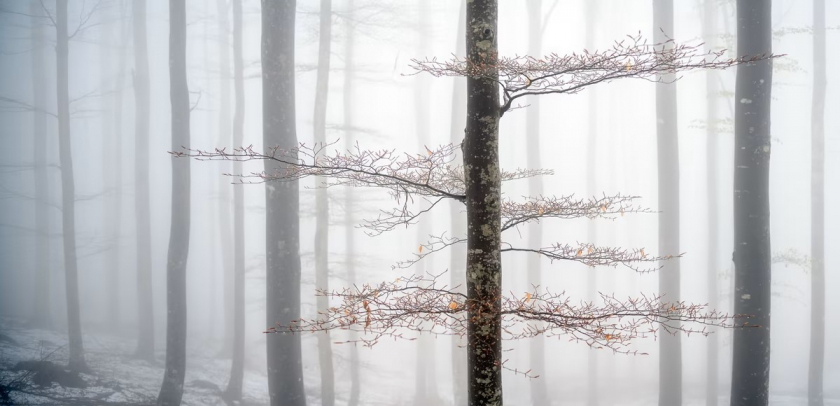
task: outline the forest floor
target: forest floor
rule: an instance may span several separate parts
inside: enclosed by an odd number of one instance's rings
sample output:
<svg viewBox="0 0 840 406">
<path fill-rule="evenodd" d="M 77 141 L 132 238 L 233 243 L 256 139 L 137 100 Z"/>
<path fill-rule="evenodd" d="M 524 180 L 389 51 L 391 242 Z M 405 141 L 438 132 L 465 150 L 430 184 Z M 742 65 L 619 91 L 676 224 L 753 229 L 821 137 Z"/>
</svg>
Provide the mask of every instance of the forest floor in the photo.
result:
<svg viewBox="0 0 840 406">
<path fill-rule="evenodd" d="M 64 374 L 62 366 L 67 362 L 67 341 L 65 332 L 30 328 L 16 320 L 0 318 L 0 405 L 154 405 L 163 376 L 163 351 L 158 351 L 156 363 L 133 358 L 134 340 L 113 334 L 88 332 L 84 337 L 87 364 L 92 372 L 75 375 Z M 188 361 L 182 406 L 222 406 L 227 404 L 220 395 L 228 380 L 230 359 L 218 359 L 218 348 L 192 344 L 188 349 Z M 243 391 L 244 399 L 235 405 L 245 406 L 267 405 L 269 401 L 264 373 L 246 368 Z M 402 396 L 395 396 L 382 386 L 383 380 L 374 388 L 369 385 L 361 404 L 370 405 L 396 405 L 405 404 L 408 392 L 403 391 Z M 771 398 L 771 406 L 801 406 L 808 402 L 800 396 L 783 396 L 777 394 Z M 640 394 L 636 396 L 627 396 L 623 406 L 637 406 L 656 404 L 655 393 Z M 575 405 L 576 393 L 563 393 L 563 402 L 551 402 L 555 405 Z M 38 373 L 28 370 L 35 362 L 52 366 L 52 371 Z M 685 398 L 684 406 L 697 406 L 706 404 L 704 400 Z M 836 382 L 826 382 L 826 396 L 837 392 Z M 840 406 L 840 399 L 825 399 L 825 405 Z M 319 405 L 319 400 L 310 394 L 307 405 Z M 445 401 L 437 401 L 434 406 L 449 404 Z M 719 404 L 727 404 L 729 400 L 722 397 Z M 521 404 L 505 402 L 510 406 L 525 406 Z M 337 400 L 338 405 L 346 404 L 343 400 Z"/>
<path fill-rule="evenodd" d="M 66 365 L 67 357 L 66 332 L 28 328 L 10 319 L 0 319 L 0 385 L 8 388 L 10 400 L 0 400 L 0 405 L 141 405 L 154 404 L 163 378 L 163 352 L 158 353 L 157 362 L 149 362 L 132 357 L 135 342 L 119 336 L 103 334 L 85 334 L 84 341 L 86 362 L 91 372 L 78 374 L 78 378 L 64 373 L 61 366 Z M 189 349 L 184 395 L 182 404 L 186 406 L 213 406 L 227 404 L 219 395 L 227 383 L 230 365 L 230 359 L 215 359 L 219 349 L 193 348 Z M 268 405 L 268 396 L 265 376 L 246 370 L 243 391 L 245 397 L 239 405 Z M 39 370 L 34 372 L 23 367 Z"/>
</svg>

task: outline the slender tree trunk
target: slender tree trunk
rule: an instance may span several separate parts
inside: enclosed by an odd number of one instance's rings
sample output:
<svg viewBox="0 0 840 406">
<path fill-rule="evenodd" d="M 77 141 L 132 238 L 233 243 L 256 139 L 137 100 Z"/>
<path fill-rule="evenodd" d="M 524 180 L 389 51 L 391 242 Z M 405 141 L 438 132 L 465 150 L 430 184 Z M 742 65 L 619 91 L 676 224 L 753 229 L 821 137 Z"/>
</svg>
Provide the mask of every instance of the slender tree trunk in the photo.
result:
<svg viewBox="0 0 840 406">
<path fill-rule="evenodd" d="M 189 250 L 190 226 L 190 159 L 172 157 L 172 203 L 170 237 L 167 264 L 167 306 L 166 359 L 164 379 L 157 401 L 158 405 L 179 405 L 183 394 L 186 360 L 187 304 L 186 270 Z M 180 151 L 185 148 L 190 148 L 190 102 L 186 68 L 186 7 L 185 0 L 169 0 L 170 22 L 169 51 L 172 151 Z"/>
<path fill-rule="evenodd" d="M 353 124 L 354 125 L 353 99 L 355 87 L 353 62 L 355 41 L 354 25 L 355 0 L 348 0 L 347 5 L 345 25 L 346 29 L 344 56 L 345 65 L 344 70 L 343 115 L 345 131 L 345 148 L 350 151 L 355 145 Z M 355 264 L 356 258 L 355 242 L 353 232 L 356 223 L 355 216 L 356 209 L 355 188 L 347 187 L 345 193 L 344 207 L 345 211 L 345 241 L 346 249 L 344 261 L 347 273 L 348 285 L 352 285 L 356 280 Z M 347 406 L 358 406 L 361 391 L 358 349 L 356 345 L 351 345 L 350 350 L 350 371 L 351 387 Z M 352 341 L 356 338 L 356 333 L 350 330 L 349 336 Z"/>
<path fill-rule="evenodd" d="M 545 370 L 545 337 L 541 335 L 530 339 L 529 356 L 529 368 L 539 373 L 540 379 L 530 379 L 531 401 L 535 406 L 549 403 Z M 527 164 L 528 168 L 541 168 L 540 151 L 540 101 L 538 96 L 530 97 L 528 101 L 530 105 L 526 112 Z M 529 21 L 529 39 L 528 54 L 538 58 L 542 51 L 542 0 L 533 0 L 527 2 Z M 528 278 L 528 286 L 541 286 L 541 257 L 537 255 L 528 255 L 527 260 Z M 528 230 L 528 247 L 542 247 L 542 227 L 538 224 L 531 224 Z M 528 181 L 529 196 L 541 196 L 543 192 L 542 177 L 530 177 Z"/>
<path fill-rule="evenodd" d="M 102 32 L 100 57 L 102 70 L 100 77 L 102 89 L 112 88 L 111 98 L 102 97 L 102 126 L 101 131 L 103 138 L 103 186 L 108 189 L 103 210 L 103 222 L 108 228 L 109 238 L 113 246 L 103 259 L 108 287 L 107 321 L 115 329 L 120 322 L 120 295 L 119 286 L 121 270 L 119 264 L 120 254 L 122 187 L 122 112 L 123 80 L 125 73 L 125 54 L 127 35 L 123 35 L 120 43 L 111 42 L 111 38 L 120 38 L 115 31 L 122 30 L 123 25 L 119 23 L 122 13 L 122 4 L 117 2 L 117 9 L 112 16 L 116 22 L 108 24 Z M 118 70 L 112 79 L 111 62 L 108 56 L 114 48 L 119 48 Z M 107 119 L 110 115 L 112 120 Z"/>
<path fill-rule="evenodd" d="M 587 93 L 588 102 L 587 169 L 587 176 L 588 194 L 593 197 L 599 192 L 596 188 L 597 182 L 597 149 L 598 145 L 597 132 L 597 109 L 596 88 L 590 88 Z M 600 378 L 598 372 L 598 352 L 590 348 L 587 354 L 587 406 L 595 406 L 599 405 L 599 386 Z M 591 0 L 586 3 L 586 23 L 585 27 L 586 45 L 586 50 L 594 50 L 596 7 L 595 1 Z M 595 269 L 591 268 L 587 274 L 587 297 L 593 302 L 599 299 L 597 292 L 597 274 Z M 596 222 L 589 220 L 587 224 L 588 241 L 594 244 L 597 240 L 597 229 Z"/>
<path fill-rule="evenodd" d="M 288 151 L 298 146 L 295 127 L 294 45 L 295 11 L 297 3 L 293 0 L 262 0 L 262 41 L 263 117 L 263 143 L 267 153 L 275 146 Z M 267 303 L 266 308 L 267 324 L 284 323 L 300 318 L 300 280 L 301 276 L 299 226 L 299 186 L 297 181 L 266 183 L 266 211 Z M 303 381 L 300 335 L 289 333 L 267 334 L 267 360 L 269 391 L 272 406 L 297 406 L 306 404 Z M 265 172 L 270 173 L 284 170 L 284 166 L 272 161 L 265 161 Z M 296 159 L 296 153 L 289 153 L 288 159 Z"/>
<path fill-rule="evenodd" d="M 231 374 L 226 390 L 226 394 L 229 399 L 238 400 L 242 399 L 242 391 L 244 371 L 244 348 L 245 326 L 245 281 L 244 226 L 244 191 L 240 184 L 233 189 L 234 201 L 234 262 L 233 295 L 233 343 Z M 242 0 L 232 0 L 233 6 L 233 39 L 235 106 L 235 110 L 233 122 L 233 148 L 242 147 L 244 136 L 244 95 L 242 33 Z M 233 166 L 234 174 L 242 174 L 242 161 L 234 161 Z"/>
<path fill-rule="evenodd" d="M 717 171 L 718 165 L 717 115 L 718 79 L 717 73 L 712 70 L 706 70 L 706 126 L 707 148 L 706 162 L 707 166 L 707 205 L 708 211 L 707 250 L 707 282 L 708 306 L 712 309 L 718 309 L 719 304 L 718 295 L 718 273 L 720 261 L 720 255 L 718 243 L 719 238 L 718 191 Z M 717 333 L 707 337 L 706 406 L 718 406 L 718 362 L 719 354 Z M 717 19 L 717 10 L 716 3 L 712 0 L 704 0 L 704 25 L 703 30 L 706 48 L 709 52 L 716 51 Z"/>
<path fill-rule="evenodd" d="M 133 0 L 133 33 L 135 66 L 134 71 L 135 119 L 135 208 L 136 238 L 138 320 L 137 331 L 138 344 L 136 354 L 139 358 L 151 361 L 155 358 L 155 329 L 153 307 L 151 256 L 151 233 L 149 167 L 150 87 L 146 30 L 146 0 Z"/>
<path fill-rule="evenodd" d="M 676 79 L 672 73 L 658 77 L 664 82 L 656 84 L 656 104 L 658 159 L 658 206 L 661 211 L 659 222 L 659 252 L 663 255 L 676 255 L 680 253 L 680 237 L 679 196 L 680 191 L 676 85 L 672 82 Z M 682 404 L 682 378 L 681 345 L 680 336 L 674 333 L 679 327 L 679 322 L 671 322 L 659 333 L 659 405 L 664 406 L 673 406 Z M 680 265 L 678 257 L 661 263 L 662 267 L 659 272 L 659 290 L 665 301 L 674 303 L 680 301 Z M 654 42 L 664 43 L 674 36 L 673 10 L 673 0 L 654 0 Z M 658 46 L 672 48 L 673 42 Z"/>
<path fill-rule="evenodd" d="M 468 404 L 467 361 L 467 352 L 463 337 L 453 335 L 451 344 L 452 360 L 452 374 L 454 406 L 462 406 Z M 466 112 L 464 109 L 467 103 L 466 90 L 466 79 L 461 77 L 455 77 L 452 97 L 451 112 L 450 143 L 457 144 L 464 142 Z M 451 286 L 461 286 L 459 293 L 465 293 L 464 283 L 466 279 L 466 247 L 462 244 L 455 244 L 450 249 L 450 260 Z M 464 207 L 460 202 L 450 201 L 450 230 L 455 236 L 462 237 L 466 232 L 466 219 L 464 215 Z M 462 59 L 466 54 L 466 34 L 465 30 L 466 14 L 466 2 L 461 2 L 459 15 L 456 45 L 456 55 Z M 463 162 L 452 162 L 458 164 Z"/>
<path fill-rule="evenodd" d="M 735 109 L 734 232 L 735 287 L 734 292 L 735 314 L 751 315 L 745 322 L 756 327 L 736 328 L 734 332 L 731 405 L 768 405 L 770 354 L 771 256 L 769 221 L 769 169 L 771 148 L 770 127 L 772 72 L 772 59 L 754 63 L 738 65 L 736 74 Z M 772 52 L 771 0 L 737 0 L 737 55 L 759 55 Z"/>
<path fill-rule="evenodd" d="M 328 96 L 331 43 L 332 9 L 331 0 L 320 0 L 320 11 L 319 49 L 314 109 L 314 143 L 326 144 L 326 116 Z M 326 188 L 318 188 L 316 192 L 315 268 L 316 289 L 328 291 L 329 286 L 329 206 Z M 329 332 L 317 335 L 319 364 L 321 377 L 321 403 L 325 406 L 333 406 L 335 402 L 333 354 Z M 328 297 L 319 295 L 316 300 L 316 306 L 319 315 L 327 315 L 329 303 Z M 324 180 L 317 177 L 316 182 L 320 183 Z"/>
<path fill-rule="evenodd" d="M 45 114 L 47 90 L 46 83 L 47 75 L 44 54 L 44 41 L 43 18 L 33 17 L 31 22 L 32 30 L 31 36 L 32 46 L 31 54 L 33 74 L 35 78 L 32 82 L 33 98 L 33 149 L 34 176 L 36 204 L 35 210 L 36 238 L 35 255 L 36 271 L 33 295 L 33 324 L 37 327 L 44 328 L 52 325 L 50 316 L 51 300 L 50 245 L 49 235 L 50 231 L 49 216 L 49 187 L 47 153 L 47 115 Z M 42 16 L 42 9 L 39 2 L 30 2 L 30 13 L 34 16 Z"/>
<path fill-rule="evenodd" d="M 825 334 L 825 251 L 824 232 L 825 155 L 824 116 L 827 80 L 826 75 L 826 55 L 825 0 L 814 0 L 813 15 L 813 35 L 814 73 L 812 111 L 812 148 L 811 203 L 811 256 L 812 260 L 811 275 L 811 322 L 809 368 L 809 406 L 823 406 L 823 381 Z"/>
<path fill-rule="evenodd" d="M 233 347 L 233 337 L 235 330 L 233 295 L 235 272 L 234 255 L 234 242 L 231 237 L 231 190 L 232 186 L 229 178 L 225 176 L 218 176 L 219 241 L 221 249 L 223 274 L 223 303 L 224 323 L 223 354 L 228 354 Z M 230 57 L 228 5 L 227 0 L 217 0 L 217 6 L 219 37 L 219 106 L 218 125 L 219 131 L 217 143 L 217 147 L 230 149 L 232 140 L 231 131 L 230 107 L 231 85 Z M 231 162 L 222 159 L 219 163 L 221 173 L 231 173 Z"/>
<path fill-rule="evenodd" d="M 57 54 L 57 102 L 59 129 L 59 153 L 61 169 L 62 199 L 62 221 L 64 260 L 66 284 L 67 316 L 69 343 L 69 369 L 76 371 L 82 371 L 87 369 L 85 362 L 81 328 L 77 260 L 75 233 L 75 188 L 71 146 L 68 80 L 69 50 L 67 0 L 57 0 L 56 4 Z"/>
<path fill-rule="evenodd" d="M 500 251 L 501 237 L 501 188 L 498 145 L 498 134 L 500 114 L 499 90 L 496 81 L 486 78 L 497 76 L 498 72 L 495 66 L 498 54 L 497 35 L 498 6 L 496 0 L 474 0 L 467 3 L 466 24 L 466 40 L 467 62 L 487 70 L 482 78 L 467 77 L 467 116 L 465 140 L 462 147 L 465 173 L 467 219 L 467 263 L 466 267 L 468 322 L 468 368 L 469 402 L 471 406 L 495 406 L 503 403 L 501 365 L 501 298 L 502 272 Z"/>
</svg>

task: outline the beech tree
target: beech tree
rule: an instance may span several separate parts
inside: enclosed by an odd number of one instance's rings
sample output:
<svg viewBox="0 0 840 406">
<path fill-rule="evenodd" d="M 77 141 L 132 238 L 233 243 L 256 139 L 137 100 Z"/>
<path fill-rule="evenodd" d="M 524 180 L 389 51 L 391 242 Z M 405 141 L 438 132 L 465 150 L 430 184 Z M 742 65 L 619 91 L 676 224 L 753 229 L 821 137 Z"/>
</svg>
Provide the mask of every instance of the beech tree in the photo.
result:
<svg viewBox="0 0 840 406">
<path fill-rule="evenodd" d="M 735 137 L 734 172 L 734 248 L 733 257 L 735 268 L 733 300 L 735 313 L 750 315 L 750 323 L 760 328 L 738 328 L 734 329 L 731 405 L 767 405 L 769 400 L 771 273 L 769 182 L 769 168 L 771 148 L 770 117 L 772 78 L 772 60 L 766 59 L 737 66 L 736 78 L 734 124 Z M 772 47 L 771 4 L 769 0 L 754 1 L 738 0 L 736 4 L 737 26 L 737 53 L 742 54 L 770 54 Z"/>
<path fill-rule="evenodd" d="M 161 388 L 157 401 L 159 406 L 180 405 L 183 393 L 186 363 L 187 307 L 186 271 L 189 249 L 190 227 L 190 167 L 189 162 L 172 158 L 172 190 L 170 236 L 167 260 L 167 318 L 165 371 Z M 190 147 L 190 102 L 186 66 L 186 48 L 187 38 L 186 7 L 185 0 L 169 0 L 169 59 L 171 122 L 171 148 Z"/>
<path fill-rule="evenodd" d="M 653 255 L 640 248 L 601 247 L 588 242 L 558 243 L 541 247 L 519 246 L 502 238 L 504 232 L 530 223 L 567 218 L 618 218 L 626 214 L 649 211 L 635 204 L 638 197 L 618 194 L 578 198 L 574 196 L 536 196 L 521 200 L 508 199 L 501 194 L 501 183 L 552 173 L 541 169 L 501 170 L 498 157 L 498 122 L 522 97 L 552 94 L 574 94 L 591 85 L 629 77 L 661 82 L 661 75 L 697 69 L 720 69 L 772 57 L 768 55 L 722 60 L 721 53 L 700 53 L 697 46 L 646 43 L 639 34 L 614 43 L 610 48 L 562 56 L 553 53 L 542 58 L 497 56 L 497 5 L 495 0 L 476 0 L 466 4 L 466 58 L 414 60 L 412 67 L 419 73 L 467 78 L 467 117 L 464 143 L 428 148 L 418 154 L 399 154 L 392 150 L 365 150 L 358 146 L 345 152 L 327 153 L 332 144 L 289 146 L 288 139 L 260 151 L 253 148 L 178 151 L 173 154 L 207 160 L 265 160 L 266 171 L 242 176 L 244 181 L 263 182 L 287 188 L 299 179 L 312 176 L 327 178 L 324 186 L 378 187 L 389 191 L 399 205 L 362 224 L 372 236 L 415 223 L 438 204 L 450 198 L 466 207 L 466 235 L 438 236 L 423 244 L 414 257 L 396 264 L 401 269 L 452 246 L 467 245 L 466 276 L 458 285 L 446 283 L 440 273 L 415 274 L 388 281 L 319 292 L 337 303 L 311 320 L 284 314 L 290 318 L 269 320 L 277 324 L 266 332 L 285 340 L 290 333 L 344 329 L 360 333 L 356 342 L 371 346 L 383 338 L 402 338 L 409 332 L 467 336 L 468 403 L 472 405 L 502 405 L 501 371 L 505 368 L 532 376 L 504 363 L 501 340 L 560 335 L 596 348 L 608 348 L 618 352 L 636 354 L 629 346 L 634 339 L 683 332 L 706 334 L 705 325 L 726 325 L 730 317 L 699 305 L 669 300 L 659 295 L 624 298 L 601 294 L 599 306 L 593 301 L 576 304 L 564 294 L 537 285 L 522 295 L 502 294 L 501 254 L 515 252 L 544 256 L 553 261 L 569 261 L 591 266 L 625 266 L 640 273 L 659 270 L 657 263 L 679 256 L 679 252 Z M 427 199 L 422 209 L 413 209 L 412 200 Z M 463 165 L 453 164 L 460 154 Z"/>
</svg>

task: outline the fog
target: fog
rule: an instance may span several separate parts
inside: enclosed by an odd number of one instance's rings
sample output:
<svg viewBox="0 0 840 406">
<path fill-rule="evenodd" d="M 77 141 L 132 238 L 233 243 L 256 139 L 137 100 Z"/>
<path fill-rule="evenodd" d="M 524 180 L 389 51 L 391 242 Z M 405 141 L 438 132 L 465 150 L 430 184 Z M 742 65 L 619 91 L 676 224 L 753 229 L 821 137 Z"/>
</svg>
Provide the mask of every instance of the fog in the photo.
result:
<svg viewBox="0 0 840 406">
<path fill-rule="evenodd" d="M 172 131 L 179 123 L 172 51 L 170 1 L 145 0 L 148 53 L 148 168 L 148 196 L 143 196 L 138 136 L 143 68 L 138 64 L 136 3 L 128 0 L 72 1 L 17 0 L 0 3 L 0 400 L 0 404 L 375 405 L 483 405 L 468 386 L 467 314 L 456 295 L 467 290 L 467 244 L 438 245 L 447 238 L 467 238 L 467 213 L 473 209 L 469 179 L 438 205 L 439 190 L 426 194 L 387 185 L 317 170 L 295 177 L 269 171 L 270 159 L 244 155 L 235 148 L 264 152 L 270 131 L 295 136 L 304 148 L 323 143 L 327 157 L 347 152 L 393 150 L 395 159 L 441 159 L 463 174 L 460 144 L 471 127 L 465 118 L 478 95 L 462 76 L 422 73 L 423 60 L 465 59 L 464 4 L 458 1 L 338 0 L 275 2 L 271 14 L 256 0 L 180 1 L 186 12 L 185 53 L 189 108 L 185 146 Z M 501 359 L 496 359 L 505 405 L 761 405 L 840 405 L 840 351 L 832 338 L 840 335 L 840 273 L 838 219 L 840 158 L 840 94 L 836 90 L 840 1 L 765 0 L 771 4 L 772 57 L 709 72 L 703 66 L 645 76 L 627 61 L 628 78 L 610 78 L 572 91 L 515 99 L 498 119 L 498 162 L 502 170 L 545 169 L 548 174 L 501 182 L 503 199 L 566 196 L 598 202 L 583 215 L 535 217 L 501 233 L 502 247 L 573 246 L 567 258 L 501 249 L 501 293 L 528 308 L 552 291 L 572 305 L 598 304 L 609 298 L 657 298 L 653 303 L 705 305 L 728 316 L 712 320 L 684 315 L 677 340 L 656 323 L 581 339 L 588 328 L 568 325 L 539 334 L 520 333 L 552 324 L 552 319 L 503 319 Z M 500 0 L 494 40 L 500 57 L 599 54 L 639 36 L 649 44 L 667 41 L 722 53 L 719 59 L 740 58 L 736 0 L 657 1 Z M 738 113 L 754 100 L 736 95 L 736 70 L 772 62 L 772 91 L 769 96 L 769 228 L 749 233 L 769 236 L 768 267 L 739 255 L 751 278 L 770 270 L 758 289 L 769 293 L 764 326 L 736 316 L 738 297 L 750 299 L 736 283 L 736 225 L 753 214 L 735 215 L 742 190 L 735 186 Z M 446 291 L 441 310 L 413 298 L 418 313 L 450 316 L 406 316 L 391 330 L 379 318 L 352 333 L 336 322 L 296 328 L 292 319 L 312 320 L 348 311 L 346 297 L 317 295 L 316 288 L 362 290 L 363 284 L 399 297 L 398 285 L 415 275 Z M 769 363 L 769 398 L 729 399 L 744 382 L 732 377 L 736 331 L 769 333 L 760 348 Z M 287 11 L 294 9 L 293 55 L 272 53 L 265 43 L 289 26 L 264 20 Z M 181 350 L 166 347 L 178 337 L 167 325 L 182 316 L 171 297 L 186 299 L 186 367 L 166 366 Z M 67 116 L 62 113 L 59 17 L 64 2 L 68 37 Z M 824 128 L 824 176 L 814 176 L 813 129 Z M 76 291 L 83 349 L 81 365 L 73 360 L 73 297 Z M 234 9 L 241 4 L 241 83 L 236 83 Z M 608 262 L 588 261 L 590 245 L 628 250 Z M 654 21 L 654 8 L 673 3 L 673 30 L 669 33 Z M 229 387 L 236 348 L 243 349 L 241 395 Z M 237 328 L 236 272 L 244 276 L 242 328 Z M 178 253 L 186 254 L 185 295 L 172 288 L 177 284 Z M 824 215 L 812 217 L 812 188 L 824 190 Z M 824 260 L 814 259 L 813 229 L 824 229 Z M 236 143 L 236 87 L 241 86 L 242 143 Z M 386 218 L 396 212 L 396 223 L 383 232 L 366 221 Z M 824 39 L 824 66 L 815 65 L 815 35 Z M 166 397 L 164 370 L 175 377 L 176 398 Z M 299 317 L 295 276 L 296 234 L 299 238 Z M 673 127 L 671 154 L 657 134 Z M 814 4 L 824 4 L 822 31 L 815 24 Z M 263 90 L 284 77 L 293 73 L 293 85 Z M 814 359 L 814 336 L 824 337 L 825 350 Z M 676 236 L 662 238 L 663 220 L 676 227 Z M 242 223 L 236 216 L 235 190 L 242 193 Z M 607 196 L 638 197 L 613 207 Z M 78 268 L 77 289 L 67 271 L 71 261 Z M 60 137 L 67 136 L 69 156 L 61 157 Z M 151 285 L 143 285 L 143 260 L 147 261 Z M 143 254 L 143 229 L 148 229 L 149 254 Z M 640 319 L 657 320 L 656 304 Z M 661 353 L 668 342 L 679 342 L 676 352 Z M 675 88 L 675 103 L 659 99 Z M 303 397 L 293 395 L 296 382 L 303 384 Z M 274 341 L 284 354 L 269 356 Z M 612 314 L 611 324 L 630 320 Z M 826 86 L 814 72 L 827 72 Z M 823 90 L 824 106 L 813 100 Z M 332 7 L 326 20 L 320 7 Z"/>
</svg>

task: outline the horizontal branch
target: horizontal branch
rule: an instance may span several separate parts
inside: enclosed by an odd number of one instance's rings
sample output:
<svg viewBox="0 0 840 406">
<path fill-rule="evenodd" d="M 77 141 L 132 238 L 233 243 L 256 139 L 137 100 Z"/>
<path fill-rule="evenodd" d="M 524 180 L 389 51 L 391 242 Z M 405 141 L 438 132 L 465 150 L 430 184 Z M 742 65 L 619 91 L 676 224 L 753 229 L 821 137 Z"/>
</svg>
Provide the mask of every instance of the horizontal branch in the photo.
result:
<svg viewBox="0 0 840 406">
<path fill-rule="evenodd" d="M 510 246 L 500 250 L 504 252 L 521 252 L 539 254 L 549 258 L 552 262 L 560 260 L 577 262 L 591 267 L 598 266 L 616 266 L 620 264 L 640 273 L 647 273 L 659 270 L 662 266 L 654 266 L 647 268 L 641 268 L 640 263 L 654 263 L 681 257 L 682 253 L 678 255 L 654 256 L 644 252 L 644 248 L 630 249 L 615 247 L 599 247 L 589 243 L 578 243 L 574 245 L 557 243 L 548 247 L 540 248 L 522 248 Z"/>
<path fill-rule="evenodd" d="M 538 222 L 542 219 L 551 218 L 565 219 L 582 218 L 602 218 L 613 219 L 626 213 L 652 213 L 652 210 L 633 205 L 633 201 L 639 196 L 627 196 L 619 194 L 608 196 L 604 194 L 601 198 L 593 197 L 585 199 L 579 199 L 572 195 L 556 197 L 529 197 L 523 202 L 517 202 L 506 199 L 502 204 L 502 231 L 506 230 L 528 222 Z"/>
<path fill-rule="evenodd" d="M 641 296 L 637 298 L 619 299 L 611 295 L 601 295 L 601 303 L 585 302 L 575 304 L 563 293 L 558 294 L 541 290 L 537 287 L 521 296 L 511 293 L 500 298 L 501 307 L 487 303 L 471 302 L 466 295 L 439 281 L 443 274 L 400 277 L 393 281 L 329 292 L 321 291 L 317 293 L 339 303 L 314 318 L 280 322 L 265 333 L 300 332 L 316 332 L 334 330 L 354 330 L 362 334 L 357 341 L 370 347 L 383 338 L 414 338 L 406 332 L 454 335 L 465 335 L 467 331 L 466 309 L 473 305 L 475 311 L 497 311 L 502 315 L 503 339 L 522 339 L 541 335 L 566 337 L 599 348 L 609 348 L 618 352 L 635 353 L 625 348 L 636 338 L 655 336 L 661 332 L 709 334 L 706 326 L 732 327 L 733 316 L 706 309 L 705 305 L 665 301 L 663 296 Z"/>
</svg>

